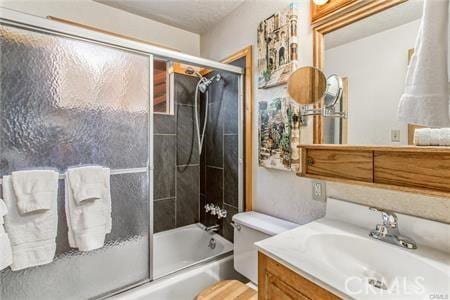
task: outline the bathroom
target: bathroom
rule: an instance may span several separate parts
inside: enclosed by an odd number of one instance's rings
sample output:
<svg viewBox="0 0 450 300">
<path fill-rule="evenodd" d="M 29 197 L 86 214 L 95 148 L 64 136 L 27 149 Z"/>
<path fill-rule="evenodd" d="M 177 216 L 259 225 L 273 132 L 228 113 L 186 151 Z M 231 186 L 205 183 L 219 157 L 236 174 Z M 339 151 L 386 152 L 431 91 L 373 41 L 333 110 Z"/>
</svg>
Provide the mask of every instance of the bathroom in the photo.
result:
<svg viewBox="0 0 450 300">
<path fill-rule="evenodd" d="M 197 0 L 147 1 L 101 0 L 0 0 L 0 133 L 1 200 L 0 205 L 0 299 L 414 299 L 447 299 L 450 292 L 450 135 L 447 106 L 438 97 L 427 105 L 410 100 L 428 90 L 448 96 L 448 29 L 448 1 L 410 0 L 339 1 L 335 0 Z M 44 222 L 51 222 L 50 245 L 43 260 L 32 256 L 20 263 L 19 222 L 32 223 L 28 230 L 33 234 L 41 229 L 33 219 L 46 213 L 21 214 L 17 181 L 22 173 L 24 190 L 37 182 L 51 182 L 51 213 Z M 78 242 L 72 214 L 79 208 L 68 204 L 77 197 L 75 172 L 89 170 L 80 189 L 104 180 L 102 199 L 106 203 L 100 244 Z"/>
</svg>

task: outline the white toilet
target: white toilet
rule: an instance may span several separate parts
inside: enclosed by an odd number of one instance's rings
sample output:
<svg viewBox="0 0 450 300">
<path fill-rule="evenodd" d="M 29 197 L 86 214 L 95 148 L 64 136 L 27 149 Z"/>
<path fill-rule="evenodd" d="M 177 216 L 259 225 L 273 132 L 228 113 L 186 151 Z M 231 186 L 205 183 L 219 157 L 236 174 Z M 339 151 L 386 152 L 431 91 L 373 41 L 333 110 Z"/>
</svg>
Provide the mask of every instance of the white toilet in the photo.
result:
<svg viewBox="0 0 450 300">
<path fill-rule="evenodd" d="M 251 211 L 237 214 L 233 216 L 234 238 L 234 266 L 235 270 L 250 280 L 246 287 L 243 283 L 235 280 L 227 280 L 218 282 L 202 291 L 196 298 L 197 300 L 226 299 L 242 299 L 257 300 L 256 288 L 258 280 L 258 258 L 257 249 L 254 244 L 259 241 L 299 226 L 298 224 L 293 223 L 263 214 Z"/>
<path fill-rule="evenodd" d="M 299 226 L 298 224 L 293 223 L 263 214 L 251 211 L 236 214 L 232 217 L 234 228 L 234 266 L 235 270 L 249 279 L 255 285 L 257 285 L 258 279 L 258 260 L 257 249 L 254 243 Z"/>
</svg>

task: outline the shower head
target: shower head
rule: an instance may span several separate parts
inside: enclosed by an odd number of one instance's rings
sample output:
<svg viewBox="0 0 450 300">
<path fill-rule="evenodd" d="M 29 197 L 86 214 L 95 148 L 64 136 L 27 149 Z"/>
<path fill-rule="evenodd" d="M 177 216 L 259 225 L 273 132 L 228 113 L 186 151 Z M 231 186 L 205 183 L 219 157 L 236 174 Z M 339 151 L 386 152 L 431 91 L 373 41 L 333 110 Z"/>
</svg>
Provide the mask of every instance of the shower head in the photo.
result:
<svg viewBox="0 0 450 300">
<path fill-rule="evenodd" d="M 198 85 L 198 89 L 203 93 L 205 93 L 208 89 L 211 84 L 216 81 L 220 81 L 222 78 L 220 74 L 216 74 L 216 75 L 209 79 L 202 77 Z"/>
</svg>

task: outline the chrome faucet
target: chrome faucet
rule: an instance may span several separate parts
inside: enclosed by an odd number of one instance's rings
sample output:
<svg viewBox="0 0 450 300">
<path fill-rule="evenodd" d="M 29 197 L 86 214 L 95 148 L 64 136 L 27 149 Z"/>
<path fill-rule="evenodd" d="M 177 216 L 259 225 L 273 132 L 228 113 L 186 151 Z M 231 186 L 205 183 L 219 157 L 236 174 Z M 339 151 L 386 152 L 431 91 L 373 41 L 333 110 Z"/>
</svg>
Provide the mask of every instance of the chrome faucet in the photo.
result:
<svg viewBox="0 0 450 300">
<path fill-rule="evenodd" d="M 217 232 L 219 230 L 220 226 L 221 225 L 217 224 L 215 225 L 210 226 L 206 227 L 205 225 L 204 230 L 210 233 Z"/>
<path fill-rule="evenodd" d="M 377 224 L 376 229 L 371 231 L 369 234 L 370 237 L 398 246 L 409 249 L 417 249 L 417 245 L 415 241 L 408 237 L 404 236 L 399 232 L 398 225 L 398 218 L 394 212 L 373 207 L 368 208 L 372 211 L 380 212 L 382 214 L 383 224 Z"/>
</svg>

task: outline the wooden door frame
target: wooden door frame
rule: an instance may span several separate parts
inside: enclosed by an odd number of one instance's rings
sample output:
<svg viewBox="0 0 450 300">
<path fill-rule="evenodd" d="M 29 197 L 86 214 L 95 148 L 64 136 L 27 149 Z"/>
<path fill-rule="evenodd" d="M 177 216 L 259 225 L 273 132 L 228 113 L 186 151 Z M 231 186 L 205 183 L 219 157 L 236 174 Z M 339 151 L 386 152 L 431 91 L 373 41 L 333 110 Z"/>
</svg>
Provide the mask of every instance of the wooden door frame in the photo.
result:
<svg viewBox="0 0 450 300">
<path fill-rule="evenodd" d="M 244 122 L 243 126 L 244 138 L 244 189 L 245 211 L 251 211 L 253 207 L 253 133 L 253 69 L 252 50 L 252 46 L 250 45 L 220 61 L 227 64 L 244 57 L 246 58 L 244 81 L 245 86 L 244 97 Z"/>
<path fill-rule="evenodd" d="M 312 24 L 313 38 L 313 66 L 323 71 L 324 63 L 324 35 L 370 16 L 407 1 L 408 0 L 360 0 L 351 3 L 338 13 L 328 17 L 325 17 L 321 20 L 316 21 Z M 321 144 L 323 140 L 322 129 L 322 120 L 321 116 L 313 116 L 313 144 Z M 315 105 L 315 108 L 321 108 L 321 103 Z M 310 5 L 314 5 L 312 0 Z"/>
</svg>

